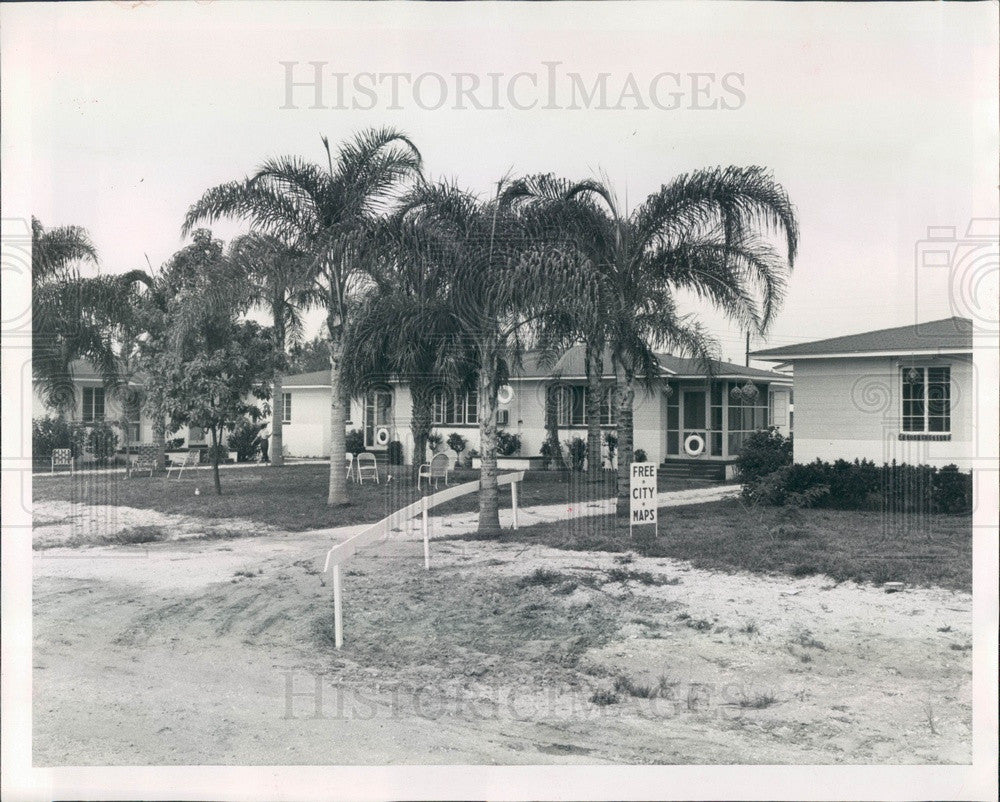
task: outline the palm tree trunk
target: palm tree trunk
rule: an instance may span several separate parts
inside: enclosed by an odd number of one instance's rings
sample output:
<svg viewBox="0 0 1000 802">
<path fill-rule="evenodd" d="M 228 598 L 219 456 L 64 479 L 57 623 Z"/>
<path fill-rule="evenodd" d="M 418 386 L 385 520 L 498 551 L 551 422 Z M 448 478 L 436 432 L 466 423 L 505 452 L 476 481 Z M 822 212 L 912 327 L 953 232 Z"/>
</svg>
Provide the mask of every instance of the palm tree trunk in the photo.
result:
<svg viewBox="0 0 1000 802">
<path fill-rule="evenodd" d="M 602 399 L 603 354 L 600 348 L 588 344 L 585 349 L 586 353 L 587 392 L 586 403 L 587 429 L 587 469 L 590 481 L 598 481 L 603 478 L 602 441 L 602 432 L 600 422 Z"/>
<path fill-rule="evenodd" d="M 219 468 L 219 439 L 216 426 L 210 426 L 212 446 L 212 459 L 214 486 L 217 495 L 221 495 L 221 486 Z"/>
<path fill-rule="evenodd" d="M 282 310 L 276 309 L 273 315 L 274 337 L 274 354 L 276 367 L 272 382 L 272 418 L 270 455 L 270 465 L 275 468 L 284 466 L 283 443 L 283 378 L 281 369 L 285 356 L 285 334 Z"/>
<path fill-rule="evenodd" d="M 420 466 L 426 458 L 427 440 L 433 425 L 433 391 L 430 384 L 423 382 L 414 382 L 410 384 L 412 403 L 412 409 L 410 429 L 414 444 L 411 471 L 413 480 L 417 481 Z"/>
<path fill-rule="evenodd" d="M 490 353 L 481 358 L 478 393 L 479 421 L 481 448 L 481 468 L 479 498 L 479 535 L 493 537 L 499 535 L 501 531 L 499 521 L 499 497 L 497 479 L 497 413 L 498 407 L 496 383 L 494 379 L 496 368 L 495 360 Z"/>
<path fill-rule="evenodd" d="M 283 453 L 283 434 L 282 429 L 283 407 L 283 377 L 280 373 L 276 373 L 272 380 L 273 390 L 271 441 L 269 458 L 270 466 L 275 467 L 280 467 L 284 466 Z"/>
<path fill-rule="evenodd" d="M 559 438 L 558 411 L 558 395 L 561 388 L 557 385 L 550 385 L 546 388 L 545 401 L 545 417 L 546 439 L 549 455 L 549 470 L 556 471 L 561 471 L 566 469 Z"/>
<path fill-rule="evenodd" d="M 624 367 L 616 372 L 617 431 L 618 443 L 617 494 L 616 512 L 618 516 L 628 517 L 629 505 L 630 465 L 633 459 L 633 408 L 635 391 L 634 386 L 634 371 L 629 367 Z"/>
<path fill-rule="evenodd" d="M 330 375 L 331 383 L 330 417 L 331 427 L 330 469 L 327 506 L 349 505 L 346 478 L 346 434 L 345 429 L 346 421 L 342 374 L 344 346 L 342 327 L 330 325 L 330 360 L 331 364 Z"/>
</svg>

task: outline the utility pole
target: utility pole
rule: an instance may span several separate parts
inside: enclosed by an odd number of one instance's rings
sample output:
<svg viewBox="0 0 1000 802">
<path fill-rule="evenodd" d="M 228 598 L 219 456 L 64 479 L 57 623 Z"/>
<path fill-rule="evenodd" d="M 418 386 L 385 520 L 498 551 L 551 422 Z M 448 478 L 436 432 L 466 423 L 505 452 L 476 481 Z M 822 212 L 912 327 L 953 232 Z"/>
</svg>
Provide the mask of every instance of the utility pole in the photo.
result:
<svg viewBox="0 0 1000 802">
<path fill-rule="evenodd" d="M 749 367 L 750 355 L 750 334 L 749 329 L 746 333 L 745 363 L 745 367 Z"/>
</svg>

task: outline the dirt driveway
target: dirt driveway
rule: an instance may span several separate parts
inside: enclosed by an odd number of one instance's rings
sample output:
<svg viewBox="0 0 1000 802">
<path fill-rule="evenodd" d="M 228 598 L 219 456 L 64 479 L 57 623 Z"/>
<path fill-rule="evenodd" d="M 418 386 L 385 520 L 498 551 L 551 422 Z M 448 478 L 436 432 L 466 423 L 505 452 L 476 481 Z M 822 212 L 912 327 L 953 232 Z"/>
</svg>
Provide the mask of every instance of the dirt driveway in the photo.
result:
<svg viewBox="0 0 1000 802">
<path fill-rule="evenodd" d="M 446 538 L 465 530 L 459 519 L 437 523 L 431 571 L 423 571 L 421 545 L 409 531 L 359 554 L 346 570 L 345 649 L 332 650 L 332 597 L 317 572 L 330 541 L 301 533 L 192 538 L 129 546 L 45 548 L 34 556 L 34 762 L 43 766 L 103 764 L 658 763 L 965 763 L 971 759 L 971 595 L 940 589 L 911 589 L 898 593 L 815 577 L 802 580 L 700 571 L 678 561 Z M 139 511 L 118 508 L 117 518 L 130 522 Z"/>
</svg>

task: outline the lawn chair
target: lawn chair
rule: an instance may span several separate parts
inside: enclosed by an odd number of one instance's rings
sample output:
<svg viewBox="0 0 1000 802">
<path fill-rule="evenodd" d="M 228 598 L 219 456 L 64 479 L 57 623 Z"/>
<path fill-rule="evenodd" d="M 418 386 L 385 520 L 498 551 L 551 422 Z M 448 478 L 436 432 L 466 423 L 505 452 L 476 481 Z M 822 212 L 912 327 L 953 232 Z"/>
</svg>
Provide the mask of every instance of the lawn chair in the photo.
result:
<svg viewBox="0 0 1000 802">
<path fill-rule="evenodd" d="M 358 453 L 356 460 L 356 477 L 358 482 L 363 484 L 363 478 L 366 476 L 375 480 L 378 485 L 380 481 L 375 455 L 369 452 Z"/>
<path fill-rule="evenodd" d="M 354 455 L 350 453 L 347 453 L 345 458 L 346 460 L 346 479 L 352 479 L 354 472 Z"/>
<path fill-rule="evenodd" d="M 200 460 L 200 450 L 196 449 L 189 449 L 189 450 L 179 465 L 171 464 L 167 471 L 167 478 L 170 478 L 170 473 L 175 467 L 178 471 L 177 478 L 180 479 L 185 467 L 192 467 L 199 464 Z"/>
<path fill-rule="evenodd" d="M 55 473 L 55 467 L 68 467 L 72 476 L 74 469 L 74 460 L 71 449 L 67 448 L 60 448 L 52 450 L 51 459 L 51 473 Z"/>
<path fill-rule="evenodd" d="M 438 482 L 443 477 L 446 487 L 448 484 L 448 477 L 450 470 L 451 461 L 449 456 L 444 453 L 440 453 L 433 456 L 431 462 L 422 464 L 418 471 L 418 490 L 421 486 L 421 480 L 426 478 L 429 485 L 432 480 L 437 488 Z"/>
<path fill-rule="evenodd" d="M 130 477 L 135 473 L 148 470 L 151 478 L 156 467 L 158 448 L 155 444 L 144 444 L 138 446 L 136 455 L 132 458 L 127 466 L 126 473 Z"/>
</svg>

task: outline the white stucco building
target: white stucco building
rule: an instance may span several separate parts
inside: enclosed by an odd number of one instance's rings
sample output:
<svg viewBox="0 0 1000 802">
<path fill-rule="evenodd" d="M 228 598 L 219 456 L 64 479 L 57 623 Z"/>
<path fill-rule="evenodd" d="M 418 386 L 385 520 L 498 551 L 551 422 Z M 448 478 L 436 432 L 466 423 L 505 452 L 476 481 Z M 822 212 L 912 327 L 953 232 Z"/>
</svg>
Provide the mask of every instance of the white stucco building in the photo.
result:
<svg viewBox="0 0 1000 802">
<path fill-rule="evenodd" d="M 652 390 L 638 389 L 634 409 L 635 448 L 645 450 L 648 459 L 659 463 L 704 463 L 718 465 L 720 476 L 724 465 L 734 460 L 746 435 L 771 423 L 788 433 L 791 380 L 788 375 L 721 362 L 713 363 L 713 381 L 709 383 L 696 361 L 665 354 L 659 356 L 662 371 Z M 532 354 L 527 355 L 522 369 L 510 378 L 510 399 L 501 398 L 499 417 L 502 428 L 521 437 L 520 457 L 538 457 L 545 438 L 545 397 L 551 384 L 560 385 L 559 421 L 561 442 L 586 435 L 584 348 L 570 348 L 551 369 L 542 369 Z M 283 403 L 274 405 L 284 413 L 283 438 L 289 457 L 323 457 L 330 453 L 329 379 L 327 370 L 285 377 Z M 351 400 L 349 429 L 363 429 L 367 448 L 375 453 L 388 447 L 380 440 L 397 440 L 402 444 L 405 463 L 413 461 L 413 444 L 409 429 L 412 412 L 410 392 L 405 383 L 390 381 L 371 390 L 365 398 Z M 478 414 L 475 393 L 457 393 L 441 387 L 436 396 L 433 430 L 445 437 L 459 431 L 471 449 L 479 449 Z M 610 358 L 605 360 L 603 426 L 608 432 L 615 430 L 610 391 L 614 383 Z M 693 435 L 703 443 L 703 451 L 694 455 L 684 444 Z"/>
<path fill-rule="evenodd" d="M 943 466 L 951 463 L 968 470 L 974 450 L 975 428 L 975 372 L 972 349 L 972 321 L 955 317 L 941 320 L 867 332 L 754 352 L 751 357 L 793 366 L 795 413 L 794 461 L 799 462 L 868 459 L 880 464 L 891 462 Z"/>
</svg>

